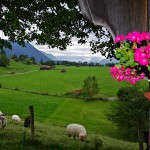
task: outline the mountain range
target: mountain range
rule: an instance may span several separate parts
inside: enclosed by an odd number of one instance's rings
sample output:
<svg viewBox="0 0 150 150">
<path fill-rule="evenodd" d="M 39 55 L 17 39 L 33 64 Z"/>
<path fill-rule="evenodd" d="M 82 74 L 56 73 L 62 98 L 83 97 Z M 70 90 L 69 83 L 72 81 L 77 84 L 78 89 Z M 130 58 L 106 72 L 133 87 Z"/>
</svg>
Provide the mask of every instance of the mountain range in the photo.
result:
<svg viewBox="0 0 150 150">
<path fill-rule="evenodd" d="M 58 60 L 55 56 L 51 55 L 47 55 L 46 53 L 40 51 L 33 46 L 28 42 L 25 42 L 25 47 L 23 47 L 17 43 L 15 41 L 14 43 L 9 41 L 10 42 L 12 46 L 12 50 L 9 49 L 4 47 L 4 51 L 6 52 L 7 57 L 11 57 L 14 54 L 18 56 L 18 58 L 21 54 L 26 55 L 29 57 L 34 57 L 36 62 L 40 62 L 42 58 L 43 62 L 50 61 L 58 61 Z"/>
<path fill-rule="evenodd" d="M 9 41 L 10 42 L 12 46 L 12 50 L 9 49 L 4 47 L 4 51 L 6 52 L 7 57 L 11 57 L 14 53 L 15 54 L 19 57 L 21 54 L 26 55 L 29 57 L 34 57 L 36 62 L 40 62 L 42 58 L 43 63 L 44 62 L 49 61 L 62 61 L 64 60 L 73 62 L 73 61 L 77 62 L 81 61 L 82 62 L 86 62 L 91 63 L 89 62 L 98 63 L 102 65 L 105 65 L 107 63 L 118 63 L 119 61 L 113 58 L 109 59 L 104 59 L 100 57 L 91 57 L 91 59 L 87 58 L 83 56 L 71 56 L 67 55 L 63 56 L 58 56 L 56 57 L 49 53 L 46 53 L 37 49 L 32 45 L 28 42 L 25 42 L 25 47 L 23 47 L 17 43 L 15 41 L 14 43 Z"/>
<path fill-rule="evenodd" d="M 101 63 L 99 62 L 103 59 L 100 57 L 93 57 L 87 62 L 91 63 L 89 62 L 97 63 Z"/>
<path fill-rule="evenodd" d="M 62 56 L 57 56 L 57 60 L 58 59 L 62 61 L 66 61 L 75 62 L 79 62 L 79 61 L 83 62 L 87 62 L 87 61 L 86 57 L 82 56 L 74 56 L 64 55 Z"/>
<path fill-rule="evenodd" d="M 108 63 L 115 63 L 113 64 L 119 63 L 119 60 L 117 60 L 114 58 L 110 58 L 106 59 L 102 59 L 99 63 L 99 64 L 104 65 Z"/>
</svg>

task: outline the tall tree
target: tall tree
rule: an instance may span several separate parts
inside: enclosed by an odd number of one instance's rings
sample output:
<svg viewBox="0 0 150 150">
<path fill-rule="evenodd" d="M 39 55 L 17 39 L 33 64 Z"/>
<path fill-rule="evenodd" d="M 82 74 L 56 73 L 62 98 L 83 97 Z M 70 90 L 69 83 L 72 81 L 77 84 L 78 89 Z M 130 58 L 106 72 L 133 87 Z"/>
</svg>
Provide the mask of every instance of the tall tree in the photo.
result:
<svg viewBox="0 0 150 150">
<path fill-rule="evenodd" d="M 92 32 L 97 38 L 97 40 L 90 40 L 92 51 L 95 52 L 100 51 L 103 55 L 107 55 L 112 58 L 114 52 L 110 50 L 113 48 L 111 35 L 100 27 L 98 28 L 92 25 L 90 25 L 84 20 L 82 15 L 80 12 L 79 6 L 77 0 L 18 0 L 20 1 L 12 0 L 1 0 L 0 7 L 0 30 L 4 31 L 5 36 L 8 36 L 11 41 L 17 42 L 22 45 L 24 45 L 24 41 L 31 41 L 36 40 L 38 44 L 48 44 L 52 48 L 56 47 L 62 50 L 66 49 L 67 45 L 72 45 L 72 37 L 78 38 L 78 43 L 82 44 L 86 43 L 89 36 Z M 6 41 L 0 38 L 0 50 L 3 46 L 11 48 L 11 44 Z M 107 42 L 104 40 L 106 38 Z"/>
</svg>

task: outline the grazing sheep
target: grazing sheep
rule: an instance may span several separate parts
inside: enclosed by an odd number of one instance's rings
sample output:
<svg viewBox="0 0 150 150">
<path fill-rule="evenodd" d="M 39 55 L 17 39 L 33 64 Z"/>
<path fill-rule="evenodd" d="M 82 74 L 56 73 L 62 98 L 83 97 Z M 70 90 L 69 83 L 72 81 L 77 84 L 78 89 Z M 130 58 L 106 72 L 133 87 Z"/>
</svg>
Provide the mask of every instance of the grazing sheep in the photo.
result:
<svg viewBox="0 0 150 150">
<path fill-rule="evenodd" d="M 17 115 L 12 115 L 12 120 L 18 122 L 22 121 L 21 120 L 19 116 Z"/>
<path fill-rule="evenodd" d="M 3 129 L 7 126 L 7 119 L 6 115 L 2 113 L 0 116 L 0 128 L 4 128 Z"/>
<path fill-rule="evenodd" d="M 24 123 L 24 127 L 30 127 L 31 121 L 31 116 L 29 116 L 25 118 Z"/>
<path fill-rule="evenodd" d="M 73 138 L 77 137 L 81 140 L 84 141 L 86 139 L 87 133 L 86 135 L 86 130 L 84 126 L 77 124 L 69 124 L 66 129 L 67 131 L 67 133 L 70 139 L 71 136 L 75 137 Z"/>
</svg>

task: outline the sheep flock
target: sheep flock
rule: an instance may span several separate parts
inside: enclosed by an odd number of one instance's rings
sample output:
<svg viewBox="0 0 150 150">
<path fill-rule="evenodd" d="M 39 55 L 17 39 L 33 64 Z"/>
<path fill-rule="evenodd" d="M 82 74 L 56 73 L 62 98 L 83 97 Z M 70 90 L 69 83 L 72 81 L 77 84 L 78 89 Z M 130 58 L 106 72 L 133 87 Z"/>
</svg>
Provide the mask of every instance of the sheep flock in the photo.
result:
<svg viewBox="0 0 150 150">
<path fill-rule="evenodd" d="M 87 136 L 86 130 L 85 127 L 79 124 L 73 124 L 75 123 L 67 125 L 66 129 L 67 133 L 67 134 L 69 137 L 69 139 L 72 135 L 74 138 L 75 140 L 76 138 L 76 136 L 79 140 L 84 141 L 85 141 Z M 7 116 L 3 113 L 0 110 L 0 128 L 5 129 L 3 128 L 7 127 Z M 27 116 L 24 120 L 24 127 L 30 127 L 31 121 L 31 116 Z M 21 122 L 21 117 L 20 119 L 19 115 L 14 114 L 13 116 L 12 114 L 12 122 Z"/>
<path fill-rule="evenodd" d="M 7 127 L 7 117 L 4 113 L 3 114 L 1 110 L 0 113 L 0 128 L 5 129 L 3 128 Z M 27 116 L 24 121 L 24 127 L 30 127 L 31 121 L 31 117 L 29 116 Z M 12 117 L 12 122 L 17 122 L 15 123 L 20 122 L 21 122 L 21 119 L 19 115 L 13 114 L 15 115 L 12 115 L 11 119 Z"/>
</svg>

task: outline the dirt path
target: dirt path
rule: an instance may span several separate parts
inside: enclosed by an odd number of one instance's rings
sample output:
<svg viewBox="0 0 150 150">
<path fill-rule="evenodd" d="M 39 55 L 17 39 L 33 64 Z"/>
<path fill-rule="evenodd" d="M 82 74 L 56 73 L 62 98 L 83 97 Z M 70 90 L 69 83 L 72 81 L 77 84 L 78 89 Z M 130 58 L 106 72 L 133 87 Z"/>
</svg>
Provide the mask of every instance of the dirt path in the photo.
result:
<svg viewBox="0 0 150 150">
<path fill-rule="evenodd" d="M 25 74 L 37 71 L 39 70 L 34 70 L 30 71 L 21 73 L 17 73 L 5 75 L 0 75 L 0 77 L 7 76 L 12 76 L 16 75 Z"/>
</svg>

